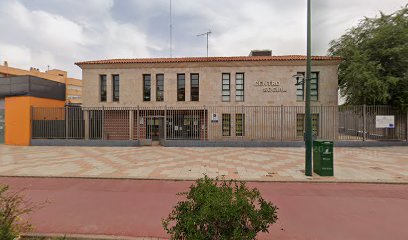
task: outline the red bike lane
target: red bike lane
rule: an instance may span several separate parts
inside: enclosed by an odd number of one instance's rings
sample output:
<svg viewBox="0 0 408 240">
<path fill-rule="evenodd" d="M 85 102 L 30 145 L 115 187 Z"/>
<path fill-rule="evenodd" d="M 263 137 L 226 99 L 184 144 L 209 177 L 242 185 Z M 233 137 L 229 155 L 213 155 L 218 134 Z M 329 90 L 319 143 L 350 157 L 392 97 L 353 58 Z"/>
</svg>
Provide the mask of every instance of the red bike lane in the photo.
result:
<svg viewBox="0 0 408 240">
<path fill-rule="evenodd" d="M 31 214 L 31 220 L 35 227 L 35 232 L 44 233 L 84 234 L 126 236 L 161 237 L 167 237 L 161 226 L 161 219 L 166 217 L 173 206 L 183 198 L 175 193 L 186 191 L 193 182 L 185 181 L 170 181 L 148 180 L 57 178 L 38 178 L 0 177 L 0 184 L 9 184 L 12 190 L 24 189 L 24 195 L 33 202 L 48 202 L 44 207 Z M 315 183 L 288 183 L 266 182 L 250 182 L 249 186 L 258 188 L 265 199 L 271 201 L 279 207 L 278 213 L 279 221 L 272 226 L 269 234 L 260 234 L 258 239 L 394 239 L 408 239 L 408 185 L 402 184 Z"/>
</svg>

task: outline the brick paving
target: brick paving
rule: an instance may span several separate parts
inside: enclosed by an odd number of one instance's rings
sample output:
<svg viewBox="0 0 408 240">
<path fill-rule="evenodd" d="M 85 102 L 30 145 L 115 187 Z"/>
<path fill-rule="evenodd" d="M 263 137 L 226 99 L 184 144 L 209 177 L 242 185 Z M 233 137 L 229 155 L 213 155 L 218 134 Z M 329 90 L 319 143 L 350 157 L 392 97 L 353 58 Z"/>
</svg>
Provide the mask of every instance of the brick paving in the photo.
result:
<svg viewBox="0 0 408 240">
<path fill-rule="evenodd" d="M 335 177 L 321 177 L 315 174 L 311 177 L 306 177 L 303 172 L 304 166 L 304 148 L 174 148 L 157 146 L 149 147 L 39 147 L 32 146 L 27 147 L 0 145 L 0 176 L 22 176 L 120 178 L 150 179 L 191 180 L 201 177 L 205 174 L 211 177 L 224 177 L 228 179 L 235 179 L 251 181 L 321 181 L 344 182 L 377 182 L 408 183 L 408 147 L 336 148 L 334 153 L 335 163 Z"/>
</svg>

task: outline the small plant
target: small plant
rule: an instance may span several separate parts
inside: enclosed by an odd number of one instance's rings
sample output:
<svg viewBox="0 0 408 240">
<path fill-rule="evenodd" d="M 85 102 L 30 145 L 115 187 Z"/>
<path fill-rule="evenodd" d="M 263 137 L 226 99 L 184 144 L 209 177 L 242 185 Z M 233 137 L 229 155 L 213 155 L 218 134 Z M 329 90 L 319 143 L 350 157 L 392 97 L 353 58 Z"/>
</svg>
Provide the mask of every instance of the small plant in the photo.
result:
<svg viewBox="0 0 408 240">
<path fill-rule="evenodd" d="M 13 240 L 17 238 L 22 232 L 26 232 L 32 229 L 32 227 L 30 223 L 22 218 L 25 215 L 33 211 L 36 206 L 33 205 L 25 201 L 20 190 L 20 192 L 10 192 L 8 186 L 0 186 L 0 240 Z"/>
<path fill-rule="evenodd" d="M 190 191 L 185 193 L 179 193 L 179 195 L 185 195 L 187 199 L 178 203 L 174 208 L 167 218 L 161 222 L 166 232 L 171 235 L 171 239 L 184 240 L 208 240 L 223 239 L 227 240 L 255 239 L 258 232 L 268 232 L 268 227 L 277 221 L 277 207 L 271 203 L 264 200 L 257 189 L 248 189 L 244 182 L 214 180 L 205 176 L 190 187 Z"/>
</svg>

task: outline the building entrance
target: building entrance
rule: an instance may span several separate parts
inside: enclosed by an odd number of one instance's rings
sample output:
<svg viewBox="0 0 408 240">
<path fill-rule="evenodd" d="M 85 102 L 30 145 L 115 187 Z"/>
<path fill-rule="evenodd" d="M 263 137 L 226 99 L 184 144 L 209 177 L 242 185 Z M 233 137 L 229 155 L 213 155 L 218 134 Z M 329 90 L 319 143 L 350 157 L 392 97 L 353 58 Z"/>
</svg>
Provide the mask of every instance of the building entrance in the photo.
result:
<svg viewBox="0 0 408 240">
<path fill-rule="evenodd" d="M 162 138 L 164 137 L 164 132 L 163 117 L 157 116 L 155 117 L 148 117 L 146 120 L 147 124 L 146 125 L 146 139 L 150 139 L 153 141 L 158 141 Z"/>
</svg>

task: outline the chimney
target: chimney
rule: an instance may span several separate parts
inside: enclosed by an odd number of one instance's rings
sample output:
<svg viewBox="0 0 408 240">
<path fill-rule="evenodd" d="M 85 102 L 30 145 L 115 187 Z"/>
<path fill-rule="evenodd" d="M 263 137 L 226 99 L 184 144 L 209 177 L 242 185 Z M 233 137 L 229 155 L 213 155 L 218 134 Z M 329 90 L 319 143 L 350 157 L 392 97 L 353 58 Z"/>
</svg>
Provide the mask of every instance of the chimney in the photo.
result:
<svg viewBox="0 0 408 240">
<path fill-rule="evenodd" d="M 251 50 L 250 54 L 248 55 L 251 56 L 272 56 L 272 50 Z"/>
</svg>

